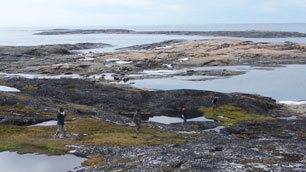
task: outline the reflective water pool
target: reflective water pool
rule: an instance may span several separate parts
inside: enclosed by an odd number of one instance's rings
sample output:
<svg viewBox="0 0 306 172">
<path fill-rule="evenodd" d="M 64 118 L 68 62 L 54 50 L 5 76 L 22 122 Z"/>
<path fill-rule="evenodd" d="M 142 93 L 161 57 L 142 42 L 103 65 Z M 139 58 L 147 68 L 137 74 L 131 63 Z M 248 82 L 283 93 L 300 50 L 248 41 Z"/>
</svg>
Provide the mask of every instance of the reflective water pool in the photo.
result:
<svg viewBox="0 0 306 172">
<path fill-rule="evenodd" d="M 135 83 L 135 86 L 140 87 L 164 90 L 182 89 L 186 89 L 207 90 L 227 93 L 234 92 L 241 92 L 245 93 L 258 94 L 264 96 L 272 97 L 278 101 L 285 101 L 292 100 L 290 101 L 306 100 L 306 79 L 306 65 L 289 65 L 285 67 L 276 67 L 271 70 L 271 68 L 244 67 L 239 66 L 225 67 L 210 67 L 206 69 L 221 69 L 246 71 L 246 74 L 229 77 L 226 77 L 222 79 L 218 79 L 202 81 L 191 81 L 185 78 L 176 77 L 157 79 L 153 79 L 135 80 L 129 81 Z"/>
<path fill-rule="evenodd" d="M 4 86 L 0 85 L 0 91 L 7 92 L 19 92 L 21 91 L 17 89 L 12 87 Z"/>
<path fill-rule="evenodd" d="M 43 155 L 29 154 L 25 154 L 21 155 L 14 152 L 1 152 L 0 155 L 0 171 L 3 172 L 65 172 L 71 170 L 76 167 L 82 165 L 80 164 L 87 159 L 83 158 L 77 157 L 73 155 L 51 156 Z"/>
<path fill-rule="evenodd" d="M 182 123 L 183 121 L 183 119 L 178 117 L 174 117 L 162 116 L 153 116 L 155 117 L 150 117 L 148 121 L 153 122 L 161 123 L 166 124 L 178 123 Z M 191 121 L 214 121 L 209 119 L 208 119 L 203 116 L 204 117 L 199 117 L 186 120 L 188 121 L 186 122 Z"/>
</svg>

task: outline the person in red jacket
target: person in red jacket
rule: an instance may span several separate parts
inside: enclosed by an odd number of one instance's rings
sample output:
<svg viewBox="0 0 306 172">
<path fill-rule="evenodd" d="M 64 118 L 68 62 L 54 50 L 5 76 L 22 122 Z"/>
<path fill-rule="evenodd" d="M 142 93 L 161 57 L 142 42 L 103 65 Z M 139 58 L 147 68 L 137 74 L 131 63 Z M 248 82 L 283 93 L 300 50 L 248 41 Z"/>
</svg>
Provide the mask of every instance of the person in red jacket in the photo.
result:
<svg viewBox="0 0 306 172">
<path fill-rule="evenodd" d="M 63 137 L 66 137 L 66 129 L 64 125 L 64 122 L 66 115 L 63 108 L 61 107 L 60 107 L 57 113 L 57 120 L 58 128 L 55 135 L 58 136 L 59 132 L 62 131 L 63 133 Z"/>
<path fill-rule="evenodd" d="M 183 126 L 186 122 L 187 124 L 187 111 L 186 107 L 183 106 L 181 110 L 181 114 L 184 121 L 183 124 Z"/>
</svg>

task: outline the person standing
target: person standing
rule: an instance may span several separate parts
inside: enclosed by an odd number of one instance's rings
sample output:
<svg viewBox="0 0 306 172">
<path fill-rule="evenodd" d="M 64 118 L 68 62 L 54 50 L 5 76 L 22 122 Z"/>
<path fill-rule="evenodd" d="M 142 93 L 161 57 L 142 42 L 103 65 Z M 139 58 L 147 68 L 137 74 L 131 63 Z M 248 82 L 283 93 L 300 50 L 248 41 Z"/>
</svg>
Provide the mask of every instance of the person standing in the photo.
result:
<svg viewBox="0 0 306 172">
<path fill-rule="evenodd" d="M 217 107 L 218 99 L 219 98 L 215 96 L 212 100 L 212 102 L 211 102 L 213 106 L 213 109 L 216 109 Z"/>
<path fill-rule="evenodd" d="M 140 131 L 141 125 L 140 109 L 137 109 L 135 113 L 134 112 L 133 120 L 136 125 L 136 134 L 138 135 Z"/>
<path fill-rule="evenodd" d="M 62 131 L 63 133 L 63 137 L 66 137 L 66 129 L 64 123 L 66 115 L 63 108 L 61 107 L 60 107 L 57 113 L 57 122 L 58 128 L 56 132 L 56 136 L 58 136 L 59 132 Z"/>
<path fill-rule="evenodd" d="M 186 122 L 187 124 L 187 111 L 186 107 L 183 106 L 181 110 L 181 114 L 184 121 L 183 124 L 183 126 Z"/>
</svg>

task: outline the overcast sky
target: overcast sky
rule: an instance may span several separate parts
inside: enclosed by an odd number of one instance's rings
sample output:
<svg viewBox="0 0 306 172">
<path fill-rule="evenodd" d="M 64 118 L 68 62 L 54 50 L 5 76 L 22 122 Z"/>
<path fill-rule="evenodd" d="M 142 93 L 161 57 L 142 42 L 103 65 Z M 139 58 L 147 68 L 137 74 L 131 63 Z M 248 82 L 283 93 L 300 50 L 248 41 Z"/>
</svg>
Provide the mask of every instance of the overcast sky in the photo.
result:
<svg viewBox="0 0 306 172">
<path fill-rule="evenodd" d="M 306 23 L 306 0 L 0 0 L 0 26 L 88 26 L 111 25 L 155 25 L 192 24 L 205 24 L 228 23 Z"/>
</svg>

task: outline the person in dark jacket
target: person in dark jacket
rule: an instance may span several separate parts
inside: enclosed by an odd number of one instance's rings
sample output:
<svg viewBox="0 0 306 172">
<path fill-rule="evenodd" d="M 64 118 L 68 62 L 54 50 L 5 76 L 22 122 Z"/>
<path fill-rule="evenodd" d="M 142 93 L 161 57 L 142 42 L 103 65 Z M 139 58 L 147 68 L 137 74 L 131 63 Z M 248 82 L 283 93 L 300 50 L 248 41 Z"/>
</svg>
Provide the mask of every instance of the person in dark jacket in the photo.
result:
<svg viewBox="0 0 306 172">
<path fill-rule="evenodd" d="M 184 121 L 182 124 L 185 125 L 183 124 L 187 123 L 187 111 L 186 107 L 183 106 L 181 110 L 181 114 Z"/>
<path fill-rule="evenodd" d="M 63 108 L 61 107 L 60 107 L 57 113 L 57 122 L 58 128 L 56 132 L 56 136 L 58 136 L 59 132 L 62 131 L 63 133 L 63 137 L 66 137 L 66 129 L 64 124 L 65 118 L 66 116 Z"/>
<path fill-rule="evenodd" d="M 213 109 L 216 109 L 217 108 L 218 98 L 219 97 L 213 97 L 211 104 L 213 105 Z"/>
<path fill-rule="evenodd" d="M 136 125 L 136 134 L 138 135 L 140 131 L 141 125 L 140 109 L 137 109 L 135 113 L 134 112 L 133 120 Z"/>
</svg>

